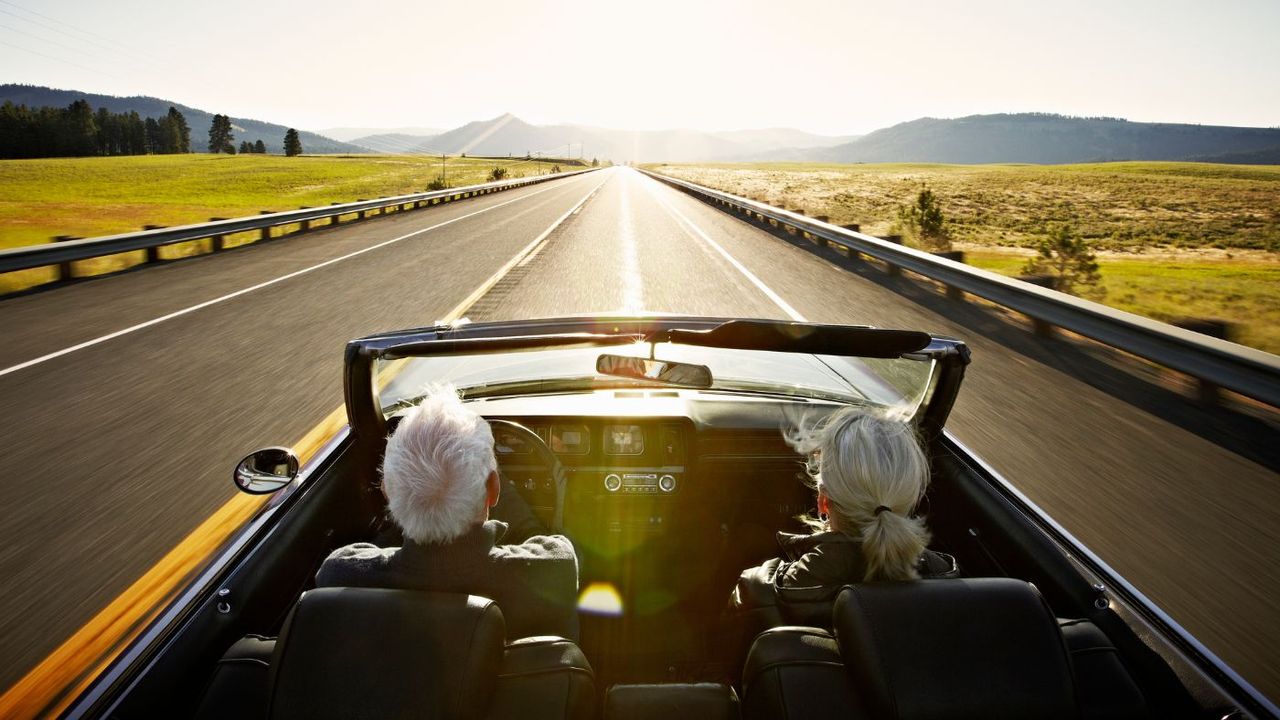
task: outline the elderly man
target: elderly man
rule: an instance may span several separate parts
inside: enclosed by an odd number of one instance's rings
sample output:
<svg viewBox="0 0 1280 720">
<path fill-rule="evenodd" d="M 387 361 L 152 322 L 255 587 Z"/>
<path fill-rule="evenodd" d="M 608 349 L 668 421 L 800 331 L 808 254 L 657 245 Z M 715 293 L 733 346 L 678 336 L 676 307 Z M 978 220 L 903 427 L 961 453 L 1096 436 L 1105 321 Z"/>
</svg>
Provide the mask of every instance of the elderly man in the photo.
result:
<svg viewBox="0 0 1280 720">
<path fill-rule="evenodd" d="M 383 468 L 383 488 L 392 518 L 403 532 L 403 547 L 384 548 L 364 542 L 337 549 L 323 563 L 315 578 L 318 586 L 381 587 L 467 593 L 493 598 L 505 614 L 509 638 L 554 634 L 576 640 L 577 561 L 571 541 L 559 535 L 529 537 L 519 544 L 502 544 L 508 524 L 488 517 L 501 495 L 492 431 L 486 421 L 461 403 L 453 389 L 437 389 L 405 414 L 387 445 Z M 517 505 L 510 514 L 528 523 L 533 514 L 509 485 L 511 498 L 502 506 Z"/>
</svg>

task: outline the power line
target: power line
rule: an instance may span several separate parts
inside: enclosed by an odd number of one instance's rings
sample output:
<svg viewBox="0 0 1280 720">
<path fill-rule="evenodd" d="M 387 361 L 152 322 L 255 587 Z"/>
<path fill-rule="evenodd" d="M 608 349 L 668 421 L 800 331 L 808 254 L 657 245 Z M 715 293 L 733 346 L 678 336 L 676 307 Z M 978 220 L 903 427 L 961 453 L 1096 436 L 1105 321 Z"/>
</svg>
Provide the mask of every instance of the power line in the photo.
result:
<svg viewBox="0 0 1280 720">
<path fill-rule="evenodd" d="M 71 46 L 30 33 L 21 29 L 6 25 L 0 24 L 0 29 L 7 30 L 26 36 L 33 39 L 75 52 L 92 56 L 93 55 L 81 48 Z"/>
<path fill-rule="evenodd" d="M 123 79 L 116 75 L 82 65 L 78 63 L 20 46 L 11 43 L 4 40 L 0 40 L 0 44 L 48 59 L 74 66 L 75 67 L 116 79 Z"/>
<path fill-rule="evenodd" d="M 82 42 L 89 42 L 104 50 L 118 54 L 132 56 L 132 61 L 150 63 L 156 60 L 138 53 L 131 48 L 102 35 L 81 29 L 75 26 L 48 16 L 7 0 L 0 0 L 1 3 L 73 30 L 84 37 L 79 37 L 66 31 L 43 22 L 19 15 L 11 11 L 0 8 L 0 12 L 10 15 L 23 21 L 37 25 Z"/>
</svg>

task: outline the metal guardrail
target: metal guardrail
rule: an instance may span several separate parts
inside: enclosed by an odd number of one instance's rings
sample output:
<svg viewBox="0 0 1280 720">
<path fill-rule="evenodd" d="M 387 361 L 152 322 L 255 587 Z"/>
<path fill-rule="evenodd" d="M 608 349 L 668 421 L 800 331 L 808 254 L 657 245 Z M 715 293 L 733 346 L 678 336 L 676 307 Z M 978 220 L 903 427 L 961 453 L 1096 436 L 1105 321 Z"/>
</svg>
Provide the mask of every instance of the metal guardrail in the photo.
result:
<svg viewBox="0 0 1280 720">
<path fill-rule="evenodd" d="M 363 220 L 371 210 L 384 213 L 386 208 L 396 207 L 405 210 L 501 191 L 590 172 L 597 168 L 573 172 L 496 182 L 449 189 L 282 212 L 86 239 L 79 239 L 0 250 L 0 273 L 57 265 L 62 267 L 60 274 L 64 279 L 70 275 L 68 263 L 131 251 L 148 250 L 148 261 L 158 260 L 156 249 L 172 244 L 205 239 L 214 239 L 213 250 L 222 250 L 222 238 L 228 235 L 257 230 L 262 232 L 262 240 L 271 239 L 270 230 L 278 226 L 301 224 L 304 232 L 312 221 L 329 219 L 334 223 L 339 215 L 355 214 Z"/>
<path fill-rule="evenodd" d="M 1208 395 L 1220 387 L 1280 408 L 1280 356 L 1215 338 L 943 258 L 759 202 L 642 169 L 649 176 L 706 201 L 809 235 L 820 241 L 847 249 L 850 253 L 869 256 L 887 264 L 891 268 L 902 268 L 944 284 L 953 297 L 966 292 L 1016 311 L 1043 325 L 1062 328 L 1200 380 Z"/>
</svg>

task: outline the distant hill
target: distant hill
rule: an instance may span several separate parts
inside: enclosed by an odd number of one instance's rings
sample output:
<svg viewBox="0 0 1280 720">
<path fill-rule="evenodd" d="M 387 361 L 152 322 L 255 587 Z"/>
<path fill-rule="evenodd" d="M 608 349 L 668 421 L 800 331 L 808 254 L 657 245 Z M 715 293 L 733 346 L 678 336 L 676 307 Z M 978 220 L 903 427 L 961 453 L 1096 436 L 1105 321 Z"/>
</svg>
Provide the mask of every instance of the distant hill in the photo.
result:
<svg viewBox="0 0 1280 720">
<path fill-rule="evenodd" d="M 797 153 L 803 159 L 842 163 L 859 162 L 1020 163 L 1052 164 L 1118 160 L 1183 160 L 1256 153 L 1280 147 L 1280 129 L 1133 122 L 1111 118 L 1077 118 L 1043 113 L 978 115 L 954 119 L 923 118 L 876 131 L 846 144 Z"/>
<path fill-rule="evenodd" d="M 839 144 L 850 138 L 825 136 L 784 128 L 722 132 L 687 130 L 632 131 L 573 125 L 532 125 L 511 114 L 505 114 L 492 119 L 472 122 L 437 135 L 378 134 L 352 139 L 352 143 L 387 152 L 441 152 L 493 156 L 523 156 L 530 153 L 545 155 L 583 154 L 585 158 L 611 159 L 615 162 L 749 160 L 786 148 L 812 148 Z"/>
<path fill-rule="evenodd" d="M 104 107 L 113 112 L 137 111 L 141 116 L 159 118 L 166 114 L 170 106 L 176 107 L 184 116 L 191 129 L 192 151 L 202 152 L 207 150 L 208 131 L 212 121 L 213 113 L 167 100 L 144 96 L 121 97 L 17 84 L 0 84 L 0 103 L 7 101 L 34 107 L 46 106 L 65 107 L 77 100 L 86 99 L 94 109 Z M 283 138 L 288 127 L 257 120 L 232 117 L 235 144 L 246 140 L 251 143 L 262 140 L 270 153 L 283 153 Z M 333 140 L 311 132 L 300 131 L 300 136 L 305 152 L 321 154 L 369 152 L 362 147 Z"/>
<path fill-rule="evenodd" d="M 381 128 L 367 127 L 340 127 L 316 129 L 316 133 L 325 137 L 344 142 L 356 144 L 356 139 L 374 135 L 393 134 L 423 136 L 432 136 L 443 132 L 442 129 L 413 126 L 411 127 Z"/>
</svg>

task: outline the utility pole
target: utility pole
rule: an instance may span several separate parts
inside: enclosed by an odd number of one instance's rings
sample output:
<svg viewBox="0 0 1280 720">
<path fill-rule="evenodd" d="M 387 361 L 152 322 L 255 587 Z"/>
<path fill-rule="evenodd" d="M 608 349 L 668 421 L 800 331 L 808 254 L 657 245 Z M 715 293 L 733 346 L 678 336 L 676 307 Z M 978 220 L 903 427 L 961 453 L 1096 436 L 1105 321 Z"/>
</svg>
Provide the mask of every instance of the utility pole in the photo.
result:
<svg viewBox="0 0 1280 720">
<path fill-rule="evenodd" d="M 447 188 L 447 170 L 446 161 L 447 155 L 442 152 L 442 184 Z"/>
</svg>

